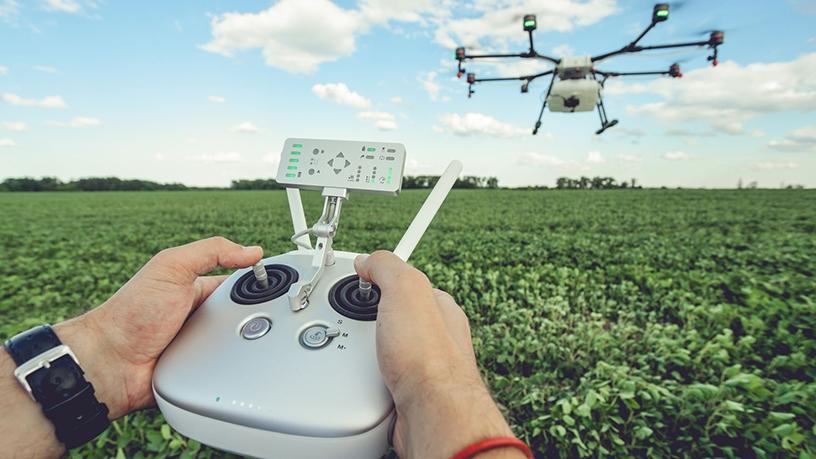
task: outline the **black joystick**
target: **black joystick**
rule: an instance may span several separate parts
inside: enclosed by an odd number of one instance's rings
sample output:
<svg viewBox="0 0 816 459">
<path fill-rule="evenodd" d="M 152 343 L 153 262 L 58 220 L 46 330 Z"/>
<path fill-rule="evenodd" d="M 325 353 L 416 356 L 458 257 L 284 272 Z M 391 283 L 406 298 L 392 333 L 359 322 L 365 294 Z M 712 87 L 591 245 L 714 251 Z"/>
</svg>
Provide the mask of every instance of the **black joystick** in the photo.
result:
<svg viewBox="0 0 816 459">
<path fill-rule="evenodd" d="M 352 319 L 364 321 L 372 321 L 376 319 L 380 294 L 380 290 L 377 286 L 361 280 L 356 274 L 342 279 L 335 284 L 331 289 L 329 295 L 329 301 L 332 308 L 342 315 Z"/>
<path fill-rule="evenodd" d="M 265 266 L 266 280 L 261 274 L 259 277 L 255 271 L 250 271 L 241 276 L 233 286 L 230 296 L 235 303 L 247 305 L 261 303 L 273 300 L 287 293 L 291 285 L 298 281 L 299 276 L 297 271 L 287 265 L 274 264 Z"/>
</svg>

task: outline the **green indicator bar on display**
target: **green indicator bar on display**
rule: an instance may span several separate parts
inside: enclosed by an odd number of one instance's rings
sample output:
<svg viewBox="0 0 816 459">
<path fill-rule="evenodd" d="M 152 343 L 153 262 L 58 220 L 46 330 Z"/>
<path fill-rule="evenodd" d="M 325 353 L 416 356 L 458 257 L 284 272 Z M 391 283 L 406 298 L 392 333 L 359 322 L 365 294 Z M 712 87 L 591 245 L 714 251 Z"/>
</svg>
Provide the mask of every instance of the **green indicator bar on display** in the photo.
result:
<svg viewBox="0 0 816 459">
<path fill-rule="evenodd" d="M 289 162 L 294 163 L 300 162 L 298 158 L 291 158 L 290 157 Z"/>
<path fill-rule="evenodd" d="M 291 155 L 299 155 L 302 153 L 299 151 L 290 151 Z"/>
<path fill-rule="evenodd" d="M 292 173 L 287 173 L 286 176 L 287 177 L 293 178 L 296 177 L 296 174 Z"/>
<path fill-rule="evenodd" d="M 295 148 L 302 148 L 302 144 L 293 144 L 292 147 Z"/>
<path fill-rule="evenodd" d="M 372 147 L 371 147 L 367 148 L 368 153 L 369 152 L 372 152 L 376 150 L 376 148 Z"/>
<path fill-rule="evenodd" d="M 297 168 L 297 166 L 288 166 L 287 169 L 290 170 L 296 170 Z"/>
</svg>

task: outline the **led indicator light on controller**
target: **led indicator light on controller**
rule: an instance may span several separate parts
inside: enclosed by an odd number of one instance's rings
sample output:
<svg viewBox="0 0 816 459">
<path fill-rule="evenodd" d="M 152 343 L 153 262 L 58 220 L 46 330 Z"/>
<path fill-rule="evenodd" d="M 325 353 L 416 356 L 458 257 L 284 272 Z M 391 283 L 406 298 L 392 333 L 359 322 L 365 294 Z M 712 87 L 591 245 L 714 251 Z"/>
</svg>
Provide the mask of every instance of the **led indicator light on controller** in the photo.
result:
<svg viewBox="0 0 816 459">
<path fill-rule="evenodd" d="M 291 155 L 300 155 L 301 153 L 301 151 L 290 151 Z"/>
<path fill-rule="evenodd" d="M 293 144 L 292 147 L 295 148 L 302 148 L 303 145 L 301 144 Z"/>
<path fill-rule="evenodd" d="M 289 162 L 294 163 L 295 163 L 299 162 L 299 158 L 291 158 L 290 157 Z"/>
<path fill-rule="evenodd" d="M 377 149 L 373 147 L 369 147 L 367 150 L 368 152 L 372 152 L 376 150 Z"/>
<path fill-rule="evenodd" d="M 297 166 L 288 166 L 287 169 L 290 170 L 296 170 L 297 168 Z"/>
<path fill-rule="evenodd" d="M 292 173 L 288 173 L 287 172 L 286 177 L 292 178 L 296 177 L 296 174 Z"/>
</svg>

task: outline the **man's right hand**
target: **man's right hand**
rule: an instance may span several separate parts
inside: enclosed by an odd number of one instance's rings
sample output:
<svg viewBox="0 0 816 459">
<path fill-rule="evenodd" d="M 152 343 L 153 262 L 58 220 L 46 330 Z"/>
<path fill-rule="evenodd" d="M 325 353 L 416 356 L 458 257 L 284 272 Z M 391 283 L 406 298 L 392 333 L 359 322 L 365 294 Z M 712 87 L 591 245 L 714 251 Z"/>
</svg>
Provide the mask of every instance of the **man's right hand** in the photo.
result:
<svg viewBox="0 0 816 459">
<path fill-rule="evenodd" d="M 425 275 L 389 252 L 379 251 L 369 255 L 361 255 L 355 261 L 355 268 L 361 277 L 378 285 L 382 293 L 378 309 L 376 338 L 379 367 L 385 382 L 394 399 L 398 416 L 394 437 L 394 447 L 400 457 L 447 458 L 473 442 L 492 437 L 514 436 L 481 379 L 473 350 L 467 317 L 449 294 L 433 288 Z M 483 454 L 480 458 L 506 458 L 526 457 L 520 451 L 503 449 Z"/>
</svg>

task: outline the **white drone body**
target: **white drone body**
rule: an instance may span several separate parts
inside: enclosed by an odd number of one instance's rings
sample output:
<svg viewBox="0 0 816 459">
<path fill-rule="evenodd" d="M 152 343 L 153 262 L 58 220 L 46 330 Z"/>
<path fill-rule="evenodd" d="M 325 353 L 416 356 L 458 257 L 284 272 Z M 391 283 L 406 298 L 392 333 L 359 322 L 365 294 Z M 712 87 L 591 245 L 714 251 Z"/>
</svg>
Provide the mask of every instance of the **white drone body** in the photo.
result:
<svg viewBox="0 0 816 459">
<path fill-rule="evenodd" d="M 342 204 L 350 191 L 397 195 L 401 186 L 406 149 L 400 144 L 302 139 L 286 139 L 276 180 L 286 186 L 298 250 L 262 260 L 262 265 L 236 271 L 195 311 L 159 360 L 154 374 L 153 389 L 157 404 L 170 425 L 180 433 L 216 448 L 253 457 L 343 458 L 379 458 L 386 451 L 388 435 L 394 419 L 393 401 L 381 378 L 376 359 L 375 333 L 379 288 L 358 279 L 353 266 L 354 253 L 334 251 L 332 245 Z M 393 252 L 406 261 L 461 172 L 462 164 L 452 161 Z M 322 190 L 325 201 L 322 217 L 312 228 L 307 228 L 298 188 Z M 310 236 L 317 237 L 313 247 Z"/>
<path fill-rule="evenodd" d="M 553 81 L 551 90 L 547 100 L 550 112 L 583 112 L 596 110 L 602 87 L 600 82 L 594 78 L 592 71 L 592 63 L 591 56 L 562 58 L 556 67 L 555 71 L 557 78 Z"/>
</svg>

